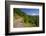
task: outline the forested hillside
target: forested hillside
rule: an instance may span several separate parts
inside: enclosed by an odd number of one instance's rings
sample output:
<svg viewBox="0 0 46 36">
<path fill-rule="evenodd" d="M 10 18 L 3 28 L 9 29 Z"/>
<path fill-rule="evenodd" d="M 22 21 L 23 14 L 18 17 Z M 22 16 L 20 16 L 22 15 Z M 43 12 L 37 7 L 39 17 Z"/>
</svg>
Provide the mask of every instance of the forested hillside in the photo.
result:
<svg viewBox="0 0 46 36">
<path fill-rule="evenodd" d="M 36 16 L 28 15 L 25 13 L 20 10 L 22 9 L 16 8 L 12 9 L 14 10 L 14 20 L 20 17 L 21 18 L 22 16 L 23 20 L 21 21 L 24 21 L 23 24 L 24 27 L 38 27 L 39 25 L 39 16 Z"/>
</svg>

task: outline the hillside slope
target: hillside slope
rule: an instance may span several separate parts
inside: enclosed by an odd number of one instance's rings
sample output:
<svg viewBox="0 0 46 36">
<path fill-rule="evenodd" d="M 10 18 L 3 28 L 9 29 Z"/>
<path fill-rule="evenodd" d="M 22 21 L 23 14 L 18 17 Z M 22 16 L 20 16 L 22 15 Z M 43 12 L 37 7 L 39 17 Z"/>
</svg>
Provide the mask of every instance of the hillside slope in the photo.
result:
<svg viewBox="0 0 46 36">
<path fill-rule="evenodd" d="M 38 27 L 39 25 L 39 16 L 34 16 L 28 15 L 20 10 L 21 9 L 15 8 L 14 9 L 14 26 L 17 27 Z"/>
</svg>

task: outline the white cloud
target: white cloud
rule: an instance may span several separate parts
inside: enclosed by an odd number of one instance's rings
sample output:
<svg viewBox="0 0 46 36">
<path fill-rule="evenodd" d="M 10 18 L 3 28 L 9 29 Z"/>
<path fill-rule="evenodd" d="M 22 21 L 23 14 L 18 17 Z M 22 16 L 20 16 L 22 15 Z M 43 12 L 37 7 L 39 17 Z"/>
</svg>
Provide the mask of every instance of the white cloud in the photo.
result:
<svg viewBox="0 0 46 36">
<path fill-rule="evenodd" d="M 33 16 L 39 15 L 34 13 L 33 12 L 32 16 L 35 15 Z"/>
<path fill-rule="evenodd" d="M 34 12 L 32 15 L 36 15 Z"/>
<path fill-rule="evenodd" d="M 32 13 L 33 14 L 29 13 L 26 15 L 29 15 L 36 16 L 40 14 Z"/>
</svg>

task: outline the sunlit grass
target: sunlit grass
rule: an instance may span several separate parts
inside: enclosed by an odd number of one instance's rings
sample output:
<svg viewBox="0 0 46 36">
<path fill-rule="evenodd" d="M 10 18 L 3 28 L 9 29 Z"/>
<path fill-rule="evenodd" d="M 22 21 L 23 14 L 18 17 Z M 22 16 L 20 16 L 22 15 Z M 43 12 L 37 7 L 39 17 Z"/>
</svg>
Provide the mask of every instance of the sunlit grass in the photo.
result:
<svg viewBox="0 0 46 36">
<path fill-rule="evenodd" d="M 24 27 L 36 27 L 36 25 L 34 24 L 26 23 L 28 24 L 24 23 Z"/>
</svg>

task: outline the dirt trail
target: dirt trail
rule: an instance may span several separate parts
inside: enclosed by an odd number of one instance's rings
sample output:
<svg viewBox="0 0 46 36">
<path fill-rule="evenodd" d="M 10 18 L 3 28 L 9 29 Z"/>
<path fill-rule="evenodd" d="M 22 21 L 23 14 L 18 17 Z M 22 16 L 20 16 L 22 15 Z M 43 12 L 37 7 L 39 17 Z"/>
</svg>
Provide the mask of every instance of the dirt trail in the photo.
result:
<svg viewBox="0 0 46 36">
<path fill-rule="evenodd" d="M 15 20 L 14 25 L 14 27 L 24 27 L 23 23 L 24 25 L 23 18 L 19 17 L 21 18 Z"/>
</svg>

